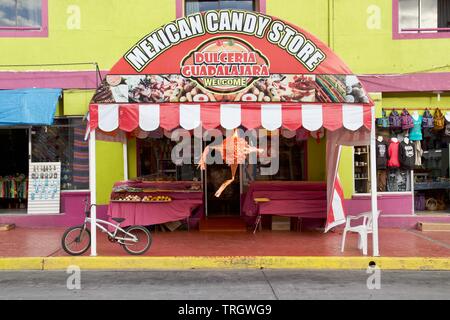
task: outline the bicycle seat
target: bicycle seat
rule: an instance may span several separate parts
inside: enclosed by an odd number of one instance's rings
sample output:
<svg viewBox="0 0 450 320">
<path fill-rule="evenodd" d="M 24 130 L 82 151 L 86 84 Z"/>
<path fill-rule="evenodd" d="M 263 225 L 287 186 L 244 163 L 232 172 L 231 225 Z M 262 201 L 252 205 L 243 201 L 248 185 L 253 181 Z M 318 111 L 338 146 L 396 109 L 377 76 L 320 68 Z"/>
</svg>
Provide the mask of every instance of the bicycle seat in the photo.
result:
<svg viewBox="0 0 450 320">
<path fill-rule="evenodd" d="M 118 223 L 120 223 L 126 220 L 125 219 L 125 218 L 114 217 L 110 219 L 112 219 L 112 220 Z"/>
</svg>

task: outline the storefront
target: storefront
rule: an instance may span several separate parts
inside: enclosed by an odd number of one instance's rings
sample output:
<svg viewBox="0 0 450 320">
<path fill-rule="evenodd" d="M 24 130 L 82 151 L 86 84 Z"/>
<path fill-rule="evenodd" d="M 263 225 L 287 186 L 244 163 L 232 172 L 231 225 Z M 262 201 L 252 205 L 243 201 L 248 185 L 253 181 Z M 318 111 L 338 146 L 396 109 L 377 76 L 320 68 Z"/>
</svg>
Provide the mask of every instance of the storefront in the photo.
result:
<svg viewBox="0 0 450 320">
<path fill-rule="evenodd" d="M 327 230 L 344 222 L 343 195 L 337 174 L 341 145 L 374 145 L 373 105 L 359 80 L 327 46 L 306 31 L 271 16 L 250 12 L 230 10 L 194 14 L 167 24 L 147 35 L 126 52 L 111 70 L 95 93 L 89 108 L 90 178 L 91 199 L 96 199 L 96 167 L 103 165 L 96 162 L 96 140 L 117 141 L 123 144 L 125 181 L 118 181 L 111 192 L 109 214 L 119 216 L 125 211 L 128 224 L 152 224 L 183 219 L 230 215 L 244 216 L 267 215 L 322 219 Z M 137 137 L 137 178 L 128 180 L 127 142 Z M 308 173 L 315 160 L 326 168 L 326 176 L 315 183 Z M 310 142 L 327 146 L 315 154 Z M 374 255 L 378 255 L 378 241 L 375 229 Z M 376 212 L 375 189 L 372 193 L 372 207 Z M 92 254 L 96 254 L 94 232 Z M 372 169 L 368 174 L 375 176 Z"/>
<path fill-rule="evenodd" d="M 84 197 L 88 196 L 89 182 L 89 171 L 88 144 L 85 140 L 85 123 L 82 116 L 65 116 L 61 111 L 63 104 L 63 89 L 42 89 L 35 88 L 29 89 L 0 90 L 0 142 L 4 155 L 0 161 L 1 165 L 0 177 L 0 223 L 14 223 L 25 226 L 29 224 L 33 226 L 45 225 L 50 221 L 57 225 L 55 221 L 66 219 L 69 223 L 67 205 L 71 198 L 82 193 Z"/>
<path fill-rule="evenodd" d="M 385 207 L 388 214 L 415 217 L 423 221 L 432 218 L 438 218 L 445 219 L 450 211 L 450 205 L 448 193 L 449 187 L 449 135 L 448 126 L 450 118 L 448 110 L 444 107 L 421 106 L 417 107 L 404 105 L 397 107 L 387 106 L 382 108 L 378 118 L 376 132 L 377 140 L 376 145 L 377 189 L 380 199 L 380 207 Z M 370 175 L 367 174 L 369 163 L 368 159 L 370 151 L 368 146 L 356 146 L 353 151 L 353 171 L 354 187 L 353 206 L 357 206 L 370 193 L 371 187 Z"/>
</svg>

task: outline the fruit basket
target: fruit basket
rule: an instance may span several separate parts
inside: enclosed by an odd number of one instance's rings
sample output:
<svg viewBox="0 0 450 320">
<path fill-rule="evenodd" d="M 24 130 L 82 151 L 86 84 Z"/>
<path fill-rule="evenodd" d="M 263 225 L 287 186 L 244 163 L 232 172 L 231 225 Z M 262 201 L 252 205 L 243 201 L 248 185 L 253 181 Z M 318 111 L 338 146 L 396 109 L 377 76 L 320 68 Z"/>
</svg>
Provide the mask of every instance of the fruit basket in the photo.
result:
<svg viewBox="0 0 450 320">
<path fill-rule="evenodd" d="M 128 195 L 124 195 L 114 196 L 111 200 L 111 201 L 118 202 L 141 202 L 142 200 L 142 199 L 139 195 L 135 195 L 129 194 Z"/>
<path fill-rule="evenodd" d="M 142 202 L 153 202 L 151 203 L 157 202 L 161 203 L 162 202 L 171 202 L 172 200 L 172 198 L 168 196 L 144 196 L 142 200 Z"/>
</svg>

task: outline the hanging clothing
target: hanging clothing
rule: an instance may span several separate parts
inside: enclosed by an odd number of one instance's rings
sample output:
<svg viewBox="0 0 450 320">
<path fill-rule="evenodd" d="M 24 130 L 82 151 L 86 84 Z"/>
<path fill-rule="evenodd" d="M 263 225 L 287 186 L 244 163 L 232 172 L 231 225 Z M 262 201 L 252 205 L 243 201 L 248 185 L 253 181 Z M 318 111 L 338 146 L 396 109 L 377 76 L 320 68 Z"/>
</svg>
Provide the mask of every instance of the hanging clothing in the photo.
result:
<svg viewBox="0 0 450 320">
<path fill-rule="evenodd" d="M 377 191 L 380 192 L 385 192 L 387 187 L 386 183 L 387 181 L 387 174 L 386 170 L 377 170 Z"/>
<path fill-rule="evenodd" d="M 407 144 L 404 140 L 400 143 L 399 150 L 399 158 L 402 169 L 412 170 L 414 168 L 415 160 L 415 152 L 414 144 L 410 141 L 409 140 Z"/>
<path fill-rule="evenodd" d="M 412 117 L 414 125 L 414 127 L 410 129 L 409 136 L 410 140 L 413 141 L 423 140 L 422 129 L 422 123 L 423 117 L 419 115 L 417 120 L 413 117 Z"/>
<path fill-rule="evenodd" d="M 377 169 L 386 169 L 387 161 L 388 145 L 384 140 L 380 142 L 380 141 L 377 140 L 376 143 L 376 163 Z"/>
<path fill-rule="evenodd" d="M 391 141 L 388 148 L 388 159 L 387 166 L 389 167 L 398 168 L 400 167 L 399 156 L 399 148 L 400 142 L 398 141 L 395 142 L 391 140 Z"/>
<path fill-rule="evenodd" d="M 422 166 L 422 160 L 423 150 L 421 145 L 421 141 L 414 141 L 415 153 L 415 166 Z"/>
<path fill-rule="evenodd" d="M 394 169 L 390 169 L 389 171 L 388 169 L 387 184 L 387 191 L 392 192 L 404 192 L 409 191 L 411 190 L 410 175 L 408 170 Z"/>
</svg>

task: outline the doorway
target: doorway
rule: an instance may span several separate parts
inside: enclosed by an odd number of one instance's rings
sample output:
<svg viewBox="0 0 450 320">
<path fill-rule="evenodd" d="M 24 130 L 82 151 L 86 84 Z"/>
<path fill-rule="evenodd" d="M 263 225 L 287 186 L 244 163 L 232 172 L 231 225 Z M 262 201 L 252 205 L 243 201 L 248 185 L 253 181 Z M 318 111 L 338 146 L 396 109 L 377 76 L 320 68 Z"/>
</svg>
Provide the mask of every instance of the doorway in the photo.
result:
<svg viewBox="0 0 450 320">
<path fill-rule="evenodd" d="M 218 190 L 222 183 L 231 178 L 231 168 L 226 164 L 212 164 L 206 166 L 206 177 L 205 181 L 206 199 L 205 198 L 208 217 L 225 217 L 223 216 L 233 217 L 240 216 L 240 211 L 241 207 L 240 200 L 241 189 L 240 178 L 240 169 L 237 170 L 234 181 L 223 191 L 220 197 L 215 197 L 215 192 Z"/>
<path fill-rule="evenodd" d="M 4 128 L 0 130 L 0 148 L 5 156 L 0 157 L 0 213 L 26 213 L 27 199 L 27 182 L 29 167 L 29 129 Z"/>
</svg>

